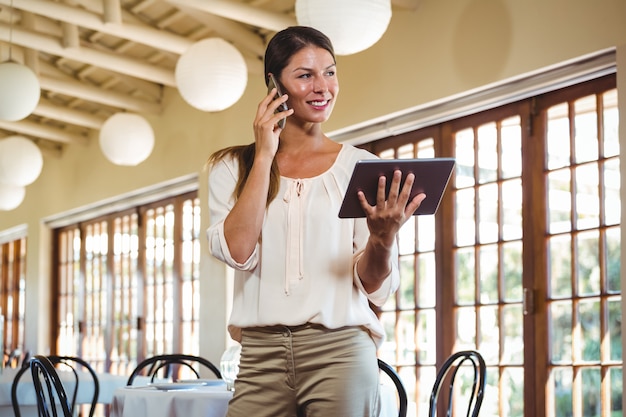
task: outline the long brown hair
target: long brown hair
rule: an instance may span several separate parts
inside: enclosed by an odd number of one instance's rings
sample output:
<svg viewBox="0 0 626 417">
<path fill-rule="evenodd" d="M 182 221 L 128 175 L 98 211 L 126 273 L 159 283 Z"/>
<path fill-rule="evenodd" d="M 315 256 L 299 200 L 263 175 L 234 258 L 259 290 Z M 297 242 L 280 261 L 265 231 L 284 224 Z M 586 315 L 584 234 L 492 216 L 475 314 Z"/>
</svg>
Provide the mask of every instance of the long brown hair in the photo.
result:
<svg viewBox="0 0 626 417">
<path fill-rule="evenodd" d="M 305 47 L 314 46 L 327 50 L 335 60 L 334 50 L 330 39 L 321 32 L 313 28 L 305 26 L 292 26 L 276 33 L 267 46 L 264 59 L 265 77 L 265 84 L 268 85 L 268 73 L 274 74 L 279 80 L 283 70 L 289 63 L 293 55 Z M 237 183 L 234 192 L 235 200 L 241 195 L 251 169 L 255 154 L 255 143 L 246 145 L 233 146 L 219 150 L 211 155 L 208 162 L 211 165 L 227 157 L 231 157 L 239 162 L 239 170 Z M 279 187 L 280 175 L 275 158 L 270 171 L 270 183 L 268 192 L 267 205 L 276 197 Z"/>
</svg>

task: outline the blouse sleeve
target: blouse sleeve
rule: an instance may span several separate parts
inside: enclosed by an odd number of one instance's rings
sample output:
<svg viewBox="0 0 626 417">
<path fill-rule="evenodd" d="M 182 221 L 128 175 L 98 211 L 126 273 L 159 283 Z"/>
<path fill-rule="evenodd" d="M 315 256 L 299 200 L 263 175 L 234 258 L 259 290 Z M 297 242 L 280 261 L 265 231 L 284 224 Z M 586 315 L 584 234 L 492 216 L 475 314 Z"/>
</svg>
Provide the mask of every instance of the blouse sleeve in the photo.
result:
<svg viewBox="0 0 626 417">
<path fill-rule="evenodd" d="M 224 220 L 234 205 L 234 192 L 237 180 L 237 176 L 238 169 L 232 161 L 221 160 L 214 164 L 209 173 L 209 177 L 208 184 L 209 188 L 208 199 L 210 219 L 210 225 L 207 231 L 207 236 L 210 253 L 216 258 L 233 268 L 241 270 L 250 270 L 257 266 L 258 260 L 258 243 L 249 258 L 243 263 L 236 262 L 232 257 L 224 233 Z"/>
</svg>

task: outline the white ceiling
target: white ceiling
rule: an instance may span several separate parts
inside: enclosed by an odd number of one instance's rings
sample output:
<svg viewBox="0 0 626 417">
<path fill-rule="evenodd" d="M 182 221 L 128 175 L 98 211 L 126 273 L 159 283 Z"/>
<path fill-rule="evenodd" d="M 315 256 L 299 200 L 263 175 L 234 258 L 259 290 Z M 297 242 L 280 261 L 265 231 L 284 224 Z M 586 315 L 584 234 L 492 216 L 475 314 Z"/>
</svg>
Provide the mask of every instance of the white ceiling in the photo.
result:
<svg viewBox="0 0 626 417">
<path fill-rule="evenodd" d="M 207 37 L 220 37 L 234 44 L 244 56 L 250 73 L 261 74 L 265 43 L 273 33 L 296 23 L 293 0 L 0 0 L 0 63 L 9 59 L 9 42 L 12 59 L 27 65 L 37 73 L 41 88 L 41 98 L 33 114 L 22 120 L 14 122 L 0 121 L 0 138 L 12 135 L 22 135 L 35 141 L 45 153 L 60 153 L 64 146 L 87 142 L 91 130 L 97 131 L 109 116 L 121 111 L 160 114 L 163 86 L 175 87 L 174 70 L 178 57 L 194 42 Z M 416 0 L 392 0 L 393 8 L 416 8 Z"/>
</svg>

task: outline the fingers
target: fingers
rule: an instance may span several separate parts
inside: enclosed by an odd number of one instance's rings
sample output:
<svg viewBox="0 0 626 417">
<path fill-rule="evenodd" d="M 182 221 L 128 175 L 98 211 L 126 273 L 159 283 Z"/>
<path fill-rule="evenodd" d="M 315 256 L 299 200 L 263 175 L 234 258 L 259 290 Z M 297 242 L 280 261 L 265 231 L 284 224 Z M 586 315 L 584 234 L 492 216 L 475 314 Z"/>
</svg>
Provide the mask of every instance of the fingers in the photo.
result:
<svg viewBox="0 0 626 417">
<path fill-rule="evenodd" d="M 386 191 L 387 179 L 384 175 L 379 177 L 378 181 L 375 206 L 371 206 L 361 191 L 358 197 L 365 212 L 368 217 L 376 215 L 385 217 L 395 215 L 406 218 L 414 213 L 426 197 L 425 194 L 421 193 L 415 196 L 409 201 L 415 180 L 415 176 L 412 172 L 407 175 L 403 184 L 401 170 L 396 170 L 393 174 L 388 193 Z"/>
</svg>

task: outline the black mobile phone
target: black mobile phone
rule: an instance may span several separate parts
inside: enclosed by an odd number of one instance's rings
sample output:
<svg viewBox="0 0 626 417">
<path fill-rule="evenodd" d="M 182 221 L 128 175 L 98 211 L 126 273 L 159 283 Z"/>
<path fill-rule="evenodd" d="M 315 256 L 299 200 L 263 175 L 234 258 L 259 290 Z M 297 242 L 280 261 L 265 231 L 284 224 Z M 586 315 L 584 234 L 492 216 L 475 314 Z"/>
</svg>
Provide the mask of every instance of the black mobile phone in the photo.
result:
<svg viewBox="0 0 626 417">
<path fill-rule="evenodd" d="M 269 81 L 268 82 L 268 93 L 274 88 L 276 88 L 276 94 L 275 99 L 282 96 L 282 92 L 278 82 L 273 74 L 269 72 L 268 77 Z M 282 103 L 276 110 L 275 113 L 276 113 L 288 110 L 288 107 L 286 103 Z M 286 118 L 281 118 L 278 124 L 281 129 L 285 127 Z"/>
</svg>

